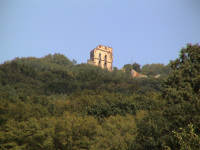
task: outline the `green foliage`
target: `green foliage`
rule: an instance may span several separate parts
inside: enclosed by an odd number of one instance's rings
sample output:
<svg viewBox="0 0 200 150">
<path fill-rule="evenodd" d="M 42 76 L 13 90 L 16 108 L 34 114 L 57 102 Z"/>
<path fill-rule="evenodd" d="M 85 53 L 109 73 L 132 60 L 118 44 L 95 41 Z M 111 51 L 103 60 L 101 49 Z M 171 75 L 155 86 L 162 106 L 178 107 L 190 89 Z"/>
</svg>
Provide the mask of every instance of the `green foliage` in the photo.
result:
<svg viewBox="0 0 200 150">
<path fill-rule="evenodd" d="M 138 63 L 131 64 L 127 64 L 121 69 L 114 67 L 112 72 L 103 69 L 99 67 L 86 64 L 77 64 L 76 59 L 71 61 L 62 54 L 47 55 L 42 58 L 29 57 L 25 58 L 17 58 L 0 65 L 0 149 L 50 149 L 54 150 L 71 149 L 127 149 L 146 150 L 153 149 L 157 150 L 164 149 L 198 149 L 199 144 L 200 126 L 200 92 L 199 88 L 200 82 L 200 46 L 188 44 L 186 48 L 180 51 L 180 58 L 165 66 L 164 64 L 148 64 L 141 67 Z M 130 69 L 133 69 L 140 73 L 148 76 L 148 78 L 133 78 L 130 74 Z M 159 78 L 153 77 L 159 73 Z"/>
<path fill-rule="evenodd" d="M 181 150 L 192 150 L 199 149 L 200 147 L 200 137 L 196 134 L 194 133 L 194 129 L 192 124 L 190 124 L 189 123 L 188 128 L 184 129 L 180 128 L 180 130 L 183 130 L 179 133 L 175 132 L 176 131 L 172 132 L 176 135 L 174 136 L 179 139 L 179 143 L 181 146 Z"/>
<path fill-rule="evenodd" d="M 165 135 L 166 134 L 169 132 L 169 122 L 162 116 L 162 112 L 161 111 L 153 112 L 151 111 L 148 115 L 148 116 L 141 120 L 137 123 L 138 134 L 136 138 L 136 146 L 140 149 L 148 150 L 149 149 L 158 149 L 156 150 L 162 149 L 162 143 L 169 138 L 168 135 Z M 165 136 L 163 136 L 164 134 Z"/>
<path fill-rule="evenodd" d="M 114 115 L 118 114 L 124 116 L 127 114 L 134 115 L 135 115 L 135 106 L 134 102 L 125 98 L 122 99 L 122 97 L 113 97 L 115 98 L 110 97 L 110 98 L 103 99 L 100 103 L 94 102 L 87 108 L 86 109 L 88 115 L 96 116 L 98 119 L 99 117 L 102 118 L 109 117 L 110 115 Z"/>
<path fill-rule="evenodd" d="M 140 73 L 141 71 L 141 65 L 135 62 L 135 63 L 132 64 L 132 69 L 135 70 L 135 71 Z"/>
<path fill-rule="evenodd" d="M 167 99 L 170 104 L 176 104 L 181 103 L 185 101 L 195 101 L 199 99 L 200 97 L 199 93 L 200 85 L 200 47 L 198 44 L 194 45 L 188 44 L 186 50 L 184 47 L 180 52 L 180 58 L 175 60 L 176 61 L 171 61 L 171 66 L 173 70 L 173 72 L 166 78 L 164 83 L 163 84 L 164 89 L 163 90 L 163 97 Z"/>
<path fill-rule="evenodd" d="M 25 58 L 25 57 L 20 58 L 16 58 L 11 62 L 15 62 L 19 64 L 25 64 L 33 68 L 38 71 L 43 71 L 60 70 L 67 70 L 71 68 L 75 63 L 75 61 L 74 59 L 72 63 L 66 56 L 62 55 L 64 54 L 55 53 L 54 55 L 49 54 L 42 58 L 30 57 Z"/>
<path fill-rule="evenodd" d="M 54 126 L 52 136 L 55 150 L 56 149 L 89 149 L 93 147 L 96 141 L 96 138 L 95 138 L 97 134 L 99 126 L 94 118 L 89 116 L 90 117 L 77 117 L 74 115 L 65 114 L 63 117 L 58 119 Z"/>
<path fill-rule="evenodd" d="M 171 74 L 164 80 L 163 87 L 162 96 L 166 99 L 167 105 L 166 109 L 164 111 L 164 117 L 170 122 L 172 130 L 176 130 L 180 128 L 186 128 L 189 123 L 193 123 L 196 127 L 200 125 L 200 119 L 199 115 L 200 111 L 199 107 L 200 101 L 199 83 L 200 71 L 200 47 L 197 43 L 196 45 L 187 44 L 186 48 L 181 49 L 179 57 L 180 58 L 173 61 L 172 60 L 170 64 L 173 70 Z M 171 148 L 175 147 L 175 143 L 171 142 L 172 143 L 170 146 Z M 200 129 L 196 130 L 198 134 L 199 134 Z"/>
<path fill-rule="evenodd" d="M 123 71 L 124 71 L 126 76 L 130 76 L 130 73 L 131 69 L 135 70 L 135 71 L 144 75 L 148 75 L 146 76 L 150 77 L 154 76 L 159 75 L 164 78 L 171 73 L 172 69 L 171 69 L 170 65 L 166 65 L 166 66 L 163 64 L 157 63 L 159 64 L 147 64 L 142 66 L 142 67 L 141 69 L 141 65 L 135 62 L 131 65 L 132 64 L 127 64 L 123 66 Z"/>
<path fill-rule="evenodd" d="M 3 149 L 11 149 L 9 148 L 18 149 L 46 149 L 52 147 L 49 145 L 44 144 L 47 142 L 48 142 L 49 138 L 50 138 L 48 134 L 48 130 L 45 130 L 40 124 L 39 120 L 38 120 L 34 118 L 31 118 L 27 121 L 20 122 L 10 119 L 3 127 L 0 136 L 1 145 L 0 146 Z"/>
<path fill-rule="evenodd" d="M 130 64 L 126 64 L 123 66 L 124 70 L 126 76 L 130 76 L 131 68 L 132 70 L 132 65 Z"/>
<path fill-rule="evenodd" d="M 168 109 L 165 110 L 164 116 L 171 122 L 173 126 L 176 126 L 176 128 L 185 127 L 190 123 L 194 123 L 195 126 L 200 124 L 199 123 L 200 118 L 199 115 L 200 111 L 199 107 L 200 101 L 199 82 L 200 72 L 200 46 L 196 44 L 197 45 L 194 45 L 188 44 L 186 50 L 184 47 L 180 52 L 180 58 L 175 60 L 176 61 L 171 61 L 171 66 L 173 70 L 171 74 L 164 80 L 163 87 L 162 96 L 166 99 L 167 103 Z"/>
<path fill-rule="evenodd" d="M 164 66 L 164 64 L 159 64 L 160 63 L 156 64 L 147 64 L 143 66 L 142 65 L 141 73 L 148 76 L 149 77 L 157 75 L 160 75 L 161 77 L 165 77 L 170 74 L 172 69 L 171 69 L 169 65 Z"/>
<path fill-rule="evenodd" d="M 97 149 L 128 149 L 130 144 L 135 141 L 135 137 L 137 134 L 137 130 L 135 122 L 135 118 L 133 116 L 129 115 L 123 116 L 117 115 L 115 116 L 111 116 L 108 118 L 104 120 L 106 121 L 102 124 L 102 128 L 98 133 L 99 138 L 98 142 L 95 147 Z"/>
<path fill-rule="evenodd" d="M 174 136 L 177 140 L 179 143 L 181 147 L 180 150 L 198 150 L 200 147 L 200 137 L 195 133 L 194 132 L 193 124 L 190 123 L 186 129 L 184 129 L 180 128 L 179 131 L 175 132 L 177 131 L 172 131 L 174 135 Z M 170 147 L 166 146 L 165 147 L 166 149 L 171 150 Z"/>
</svg>

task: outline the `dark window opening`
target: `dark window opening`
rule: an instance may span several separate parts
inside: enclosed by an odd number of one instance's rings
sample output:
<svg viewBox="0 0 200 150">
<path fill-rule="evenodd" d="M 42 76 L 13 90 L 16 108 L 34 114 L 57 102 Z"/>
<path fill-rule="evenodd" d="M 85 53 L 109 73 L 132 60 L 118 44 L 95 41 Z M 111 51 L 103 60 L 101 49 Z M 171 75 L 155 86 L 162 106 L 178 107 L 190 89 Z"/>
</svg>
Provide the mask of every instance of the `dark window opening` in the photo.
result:
<svg viewBox="0 0 200 150">
<path fill-rule="evenodd" d="M 107 59 L 107 55 L 106 54 L 104 60 L 106 63 Z"/>
<path fill-rule="evenodd" d="M 104 66 L 104 68 L 107 68 L 107 63 L 105 63 Z"/>
<path fill-rule="evenodd" d="M 101 66 L 101 54 L 99 52 L 99 64 L 97 65 Z"/>
</svg>

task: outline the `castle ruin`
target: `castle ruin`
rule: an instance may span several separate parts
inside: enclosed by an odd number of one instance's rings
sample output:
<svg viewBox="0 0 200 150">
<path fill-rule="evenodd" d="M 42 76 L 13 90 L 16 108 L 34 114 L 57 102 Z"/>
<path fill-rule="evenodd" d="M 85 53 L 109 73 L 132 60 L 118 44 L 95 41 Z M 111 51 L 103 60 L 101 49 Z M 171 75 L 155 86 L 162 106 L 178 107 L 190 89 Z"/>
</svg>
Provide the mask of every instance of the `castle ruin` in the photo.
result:
<svg viewBox="0 0 200 150">
<path fill-rule="evenodd" d="M 131 75 L 134 77 L 138 78 L 147 77 L 147 76 L 139 73 L 132 69 L 131 70 Z"/>
<path fill-rule="evenodd" d="M 89 64 L 93 63 L 93 65 L 98 66 L 99 66 L 104 69 L 106 69 L 106 68 L 110 71 L 112 71 L 113 65 L 112 67 L 113 57 L 113 49 L 111 47 L 107 47 L 102 45 L 100 45 L 98 46 L 90 52 L 90 60 L 88 61 L 88 65 Z"/>
</svg>

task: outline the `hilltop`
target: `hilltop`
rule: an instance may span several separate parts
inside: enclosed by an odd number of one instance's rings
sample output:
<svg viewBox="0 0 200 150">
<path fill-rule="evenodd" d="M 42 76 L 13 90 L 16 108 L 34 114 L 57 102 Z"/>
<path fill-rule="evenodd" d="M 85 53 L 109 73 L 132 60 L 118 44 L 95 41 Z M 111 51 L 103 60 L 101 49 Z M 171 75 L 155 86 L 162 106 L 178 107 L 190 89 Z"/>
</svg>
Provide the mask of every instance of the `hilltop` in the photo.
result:
<svg viewBox="0 0 200 150">
<path fill-rule="evenodd" d="M 61 54 L 55 54 L 53 55 L 49 54 L 42 58 L 29 57 L 25 58 L 16 58 L 11 61 L 6 62 L 0 66 L 1 74 L 1 82 L 3 86 L 7 85 L 11 86 L 16 90 L 18 94 L 27 95 L 34 93 L 47 95 L 56 94 L 67 94 L 69 95 L 76 91 L 91 90 L 96 90 L 119 93 L 128 94 L 139 93 L 137 94 L 153 91 L 160 92 L 161 86 L 162 78 L 158 79 L 150 79 L 152 80 L 142 79 L 138 80 L 133 78 L 129 71 L 127 66 L 132 67 L 129 65 L 125 65 L 123 69 L 119 70 L 115 66 L 112 72 L 97 66 L 94 66 L 86 64 L 76 64 L 75 60 L 71 61 L 65 56 Z M 161 64 L 154 64 L 148 65 L 149 71 L 145 64 L 144 69 L 140 69 L 139 72 L 145 72 L 149 76 L 157 74 L 158 69 L 162 75 L 166 77 L 166 68 L 170 66 L 165 66 Z M 26 90 L 22 89 L 26 86 Z M 168 73 L 171 71 L 169 68 Z M 122 70 L 128 70 L 127 72 Z"/>
<path fill-rule="evenodd" d="M 138 63 L 126 64 L 120 69 L 113 67 L 112 71 L 96 66 L 85 64 L 77 64 L 76 60 L 70 60 L 65 56 L 61 54 L 47 55 L 42 58 L 29 57 L 25 58 L 16 58 L 0 65 L 0 149 L 67 149 L 134 149 L 139 150 L 144 149 L 180 149 L 184 147 L 187 149 L 198 149 L 200 144 L 200 116 L 199 118 L 200 111 L 199 107 L 200 101 L 200 47 L 198 44 L 194 45 L 188 44 L 186 48 L 181 49 L 179 58 L 167 65 L 161 64 L 147 64 L 141 67 Z M 135 78 L 130 74 L 132 69 L 138 73 L 146 75 L 148 78 Z M 159 74 L 158 78 L 154 77 Z"/>
</svg>

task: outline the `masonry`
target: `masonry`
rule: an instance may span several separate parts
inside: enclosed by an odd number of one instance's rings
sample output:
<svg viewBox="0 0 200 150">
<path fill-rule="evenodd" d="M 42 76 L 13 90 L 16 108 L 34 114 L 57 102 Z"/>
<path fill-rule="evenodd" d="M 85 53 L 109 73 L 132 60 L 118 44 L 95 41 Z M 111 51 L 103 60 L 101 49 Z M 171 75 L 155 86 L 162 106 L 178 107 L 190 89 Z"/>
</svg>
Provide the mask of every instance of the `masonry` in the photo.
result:
<svg viewBox="0 0 200 150">
<path fill-rule="evenodd" d="M 102 45 L 100 45 L 98 46 L 90 52 L 90 61 L 92 61 L 92 62 L 95 66 L 99 66 L 104 69 L 106 69 L 106 68 L 110 71 L 112 71 L 113 65 L 112 67 L 113 59 L 113 49 L 111 47 L 107 47 Z"/>
</svg>

